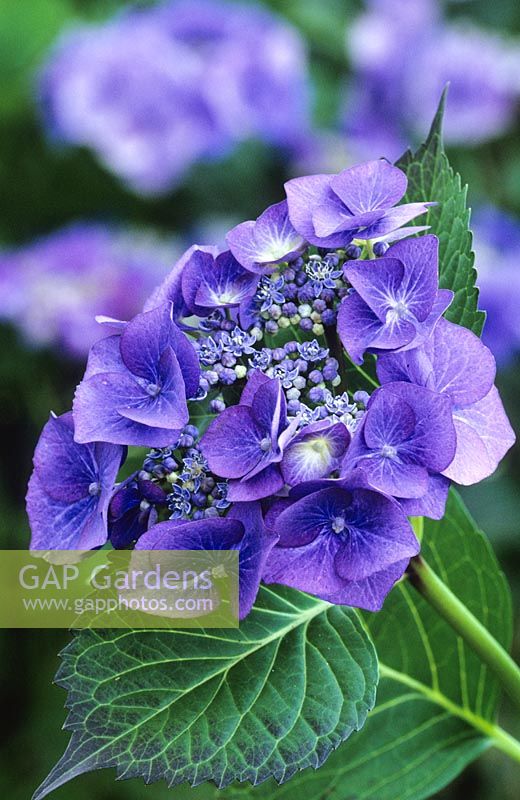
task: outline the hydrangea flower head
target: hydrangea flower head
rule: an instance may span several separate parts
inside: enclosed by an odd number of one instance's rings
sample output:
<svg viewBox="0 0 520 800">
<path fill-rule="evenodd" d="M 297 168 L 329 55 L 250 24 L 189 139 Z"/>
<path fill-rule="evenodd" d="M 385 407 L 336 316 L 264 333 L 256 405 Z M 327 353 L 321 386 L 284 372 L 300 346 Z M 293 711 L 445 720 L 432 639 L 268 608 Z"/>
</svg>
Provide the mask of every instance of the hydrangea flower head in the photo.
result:
<svg viewBox="0 0 520 800">
<path fill-rule="evenodd" d="M 349 168 L 336 175 L 316 175 L 292 179 L 285 184 L 290 220 L 296 230 L 310 243 L 320 247 L 341 247 L 350 243 L 354 238 L 364 240 L 379 238 L 391 234 L 411 220 L 427 211 L 429 203 L 411 203 L 395 207 L 405 194 L 407 186 L 407 178 L 399 168 L 393 166 L 383 158 Z M 399 233 L 406 235 L 406 230 Z"/>
<path fill-rule="evenodd" d="M 63 347 L 67 353 L 77 358 L 84 358 L 91 345 L 103 334 L 95 320 L 98 314 L 125 320 L 139 312 L 143 302 L 163 276 L 177 247 L 175 240 L 163 239 L 153 233 L 82 221 L 67 226 L 20 247 L 5 249 L 0 255 L 0 318 L 13 323 L 32 345 Z"/>
<path fill-rule="evenodd" d="M 287 183 L 288 200 L 268 208 L 258 219 L 235 227 L 228 235 L 229 250 L 195 246 L 186 251 L 146 302 L 144 311 L 128 321 L 102 318 L 107 336 L 91 348 L 86 373 L 76 392 L 72 416 L 48 422 L 37 450 L 27 501 L 35 546 L 99 546 L 108 538 L 117 548 L 239 550 L 241 619 L 251 610 L 261 581 L 288 585 L 332 602 L 377 610 L 420 548 L 407 516 L 442 518 L 451 481 L 468 484 L 490 475 L 515 439 L 494 385 L 495 363 L 488 349 L 469 331 L 442 318 L 454 293 L 439 289 L 438 239 L 431 234 L 405 239 L 415 228 L 399 227 L 427 208 L 427 203 L 397 206 L 407 187 L 403 172 L 382 160 L 359 165 L 334 176 L 310 176 Z M 119 484 L 116 479 L 124 445 L 151 448 L 137 470 Z M 183 16 L 164 20 L 165 28 L 182 30 L 182 39 L 203 46 Z M 211 20 L 207 20 L 208 47 L 220 37 Z M 365 370 L 357 367 L 367 352 L 371 356 Z"/>
<path fill-rule="evenodd" d="M 108 508 L 115 480 L 125 454 L 123 447 L 101 442 L 78 444 L 74 439 L 73 415 L 69 412 L 58 417 L 52 415 L 43 430 L 34 455 L 34 469 L 29 484 L 27 496 L 27 510 L 32 530 L 31 549 L 38 550 L 67 549 L 88 550 L 103 545 L 107 539 L 107 522 Z"/>
<path fill-rule="evenodd" d="M 411 132 L 420 139 L 426 135 L 440 95 L 446 83 L 450 83 L 449 99 L 443 133 L 449 143 L 470 146 L 503 135 L 514 120 L 518 98 L 517 72 L 520 61 L 520 49 L 517 42 L 507 40 L 497 32 L 478 27 L 468 19 L 443 19 L 441 4 L 433 0 L 416 0 L 412 3 L 403 3 L 399 0 L 366 0 L 366 10 L 349 25 L 347 43 L 352 72 L 344 115 L 344 125 L 351 151 L 360 159 L 383 151 L 388 157 L 397 159 L 409 145 Z"/>
</svg>

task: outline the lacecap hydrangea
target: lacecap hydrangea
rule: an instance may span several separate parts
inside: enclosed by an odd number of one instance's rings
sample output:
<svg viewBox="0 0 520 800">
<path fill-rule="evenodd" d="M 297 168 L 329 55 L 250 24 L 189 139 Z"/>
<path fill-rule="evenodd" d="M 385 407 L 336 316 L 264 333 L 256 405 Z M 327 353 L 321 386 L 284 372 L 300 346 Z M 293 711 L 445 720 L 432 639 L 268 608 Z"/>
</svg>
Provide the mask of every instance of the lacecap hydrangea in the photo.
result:
<svg viewBox="0 0 520 800">
<path fill-rule="evenodd" d="M 286 183 L 286 199 L 265 210 L 258 219 L 242 223 L 228 232 L 228 250 L 193 246 L 181 258 L 131 321 L 102 319 L 106 335 L 91 348 L 86 373 L 76 391 L 72 412 L 48 421 L 37 449 L 27 499 L 35 549 L 98 547 L 108 541 L 114 546 L 156 549 L 237 549 L 240 562 L 240 617 L 249 613 L 261 581 L 290 585 L 331 602 L 377 610 L 420 548 L 408 516 L 443 517 L 450 482 L 474 484 L 492 473 L 515 439 L 494 384 L 494 357 L 472 332 L 449 322 L 443 317 L 453 293 L 439 288 L 437 238 L 414 223 L 435 199 L 400 205 L 408 184 L 403 171 L 380 159 L 330 175 L 306 176 Z M 116 475 L 129 445 L 150 448 L 140 468 L 118 484 Z"/>
</svg>

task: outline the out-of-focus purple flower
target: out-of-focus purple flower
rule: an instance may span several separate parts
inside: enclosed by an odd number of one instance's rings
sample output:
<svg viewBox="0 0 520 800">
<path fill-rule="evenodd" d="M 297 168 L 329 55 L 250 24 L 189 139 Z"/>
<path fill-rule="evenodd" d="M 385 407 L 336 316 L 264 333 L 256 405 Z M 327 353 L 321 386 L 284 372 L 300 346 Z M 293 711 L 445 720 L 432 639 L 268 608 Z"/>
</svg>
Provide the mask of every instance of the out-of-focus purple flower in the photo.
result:
<svg viewBox="0 0 520 800">
<path fill-rule="evenodd" d="M 40 87 L 44 111 L 50 131 L 58 139 L 68 143 L 90 147 L 110 170 L 121 176 L 130 187 L 141 194 L 157 194 L 165 191 L 174 184 L 192 163 L 226 146 L 215 112 L 198 85 L 201 75 L 199 59 L 186 45 L 169 37 L 142 12 L 134 11 L 107 24 L 78 28 L 62 37 L 43 73 Z"/>
<path fill-rule="evenodd" d="M 27 511 L 32 531 L 31 548 L 37 550 L 68 549 L 88 550 L 103 545 L 107 539 L 107 516 L 109 503 L 115 480 L 126 451 L 124 447 L 98 442 L 87 444 L 78 444 L 74 439 L 73 415 L 69 412 L 59 417 L 52 415 L 43 430 L 34 455 L 34 469 L 29 484 L 27 496 Z"/>
<path fill-rule="evenodd" d="M 166 272 L 178 247 L 176 242 L 161 240 L 155 235 L 92 223 L 80 222 L 67 227 L 25 246 L 0 253 L 0 318 L 17 325 L 30 342 L 40 345 L 58 345 L 74 356 L 85 356 L 90 346 L 104 334 L 94 317 L 100 314 L 118 319 L 128 319 L 140 311 L 143 301 Z"/>
<path fill-rule="evenodd" d="M 227 408 L 212 422 L 201 441 L 201 448 L 212 472 L 222 477 L 230 479 L 227 498 L 232 501 L 255 500 L 274 494 L 284 486 L 280 467 L 285 447 L 295 431 L 297 420 L 288 425 L 285 396 L 279 380 L 270 378 L 256 370 L 249 379 L 238 405 Z"/>
<path fill-rule="evenodd" d="M 150 8 L 131 9 L 102 24 L 79 27 L 62 36 L 43 71 L 40 83 L 41 100 L 50 130 L 60 140 L 92 148 L 107 167 L 122 177 L 131 188 L 143 194 L 157 194 L 167 191 L 179 182 L 192 164 L 201 159 L 221 157 L 238 142 L 254 136 L 297 150 L 304 145 L 309 129 L 307 58 L 304 43 L 295 30 L 270 12 L 242 4 L 231 4 L 205 0 L 171 0 Z"/>
<path fill-rule="evenodd" d="M 396 581 L 402 576 L 410 558 L 419 552 L 420 546 L 403 511 L 393 500 L 372 490 L 353 488 L 343 481 L 318 481 L 302 486 L 288 498 L 277 502 L 268 513 L 266 522 L 280 538 L 269 555 L 263 574 L 263 580 L 268 583 L 280 583 L 308 592 L 332 603 L 351 605 L 375 611 L 380 609 L 386 596 Z"/>
<path fill-rule="evenodd" d="M 307 425 L 294 437 L 285 450 L 281 464 L 281 469 L 284 480 L 290 486 L 294 486 L 305 481 L 315 480 L 328 476 L 341 466 L 342 459 L 350 442 L 350 435 L 345 425 L 340 422 L 335 423 L 328 419 Z"/>
<path fill-rule="evenodd" d="M 310 243 L 322 247 L 342 247 L 356 238 L 365 240 L 378 238 L 391 233 L 419 215 L 425 213 L 430 203 L 412 203 L 394 207 L 404 196 L 407 186 L 406 174 L 382 158 L 354 166 L 335 175 L 314 175 L 292 179 L 285 184 L 290 220 L 298 232 Z"/>
<path fill-rule="evenodd" d="M 520 349 L 520 271 L 518 267 L 520 260 L 520 222 L 515 218 L 498 209 L 491 207 L 485 207 L 474 212 L 472 216 L 472 225 L 480 294 L 480 304 L 486 311 L 486 320 L 482 338 L 484 342 L 492 351 L 499 366 L 506 365 Z"/>
<path fill-rule="evenodd" d="M 256 221 L 246 221 L 233 228 L 227 235 L 227 241 L 231 251 L 235 257 L 246 269 L 256 273 L 264 274 L 273 270 L 280 262 L 294 260 L 305 246 L 305 241 L 294 228 L 289 219 L 286 200 L 269 207 L 260 215 Z"/>
<path fill-rule="evenodd" d="M 432 490 L 430 476 L 448 471 L 455 454 L 456 436 L 450 399 L 447 395 L 405 382 L 398 381 L 386 384 L 372 395 L 362 422 L 354 436 L 343 463 L 342 476 L 355 476 L 377 490 L 398 498 L 419 500 Z M 442 516 L 444 506 L 438 510 L 438 516 Z"/>
<path fill-rule="evenodd" d="M 115 335 L 102 340 L 92 347 L 84 379 L 77 388 L 74 403 L 75 437 L 78 442 L 103 441 L 118 443 L 162 447 L 175 443 L 180 431 L 189 421 L 187 400 L 197 394 L 200 372 L 196 353 L 192 345 L 172 320 L 172 310 L 169 303 L 150 311 L 137 315 L 127 325 L 120 336 Z"/>
<path fill-rule="evenodd" d="M 420 348 L 404 353 L 389 354 L 378 359 L 377 372 L 382 384 L 392 381 L 409 381 L 414 384 L 424 386 L 449 398 L 456 434 L 456 450 L 452 462 L 441 470 L 446 477 L 458 483 L 467 485 L 479 482 L 494 472 L 498 464 L 515 441 L 515 436 L 504 410 L 494 382 L 496 369 L 492 354 L 471 331 L 451 323 L 444 319 L 439 319 L 432 336 Z"/>
<path fill-rule="evenodd" d="M 297 30 L 262 6 L 235 2 L 230 3 L 219 0 L 178 0 L 157 5 L 153 10 L 154 20 L 173 37 L 192 48 L 204 62 L 204 75 L 207 91 L 217 106 L 221 125 L 234 140 L 257 136 L 299 151 L 307 145 L 309 129 L 309 84 L 306 45 Z"/>
<path fill-rule="evenodd" d="M 345 276 L 355 290 L 341 304 L 338 315 L 338 333 L 345 348 L 355 363 L 361 363 L 365 350 L 378 353 L 390 350 L 406 350 L 417 346 L 430 335 L 436 322 L 451 302 L 454 293 L 448 290 L 438 290 L 438 239 L 431 234 L 418 238 L 396 243 L 387 252 L 385 256 L 375 260 L 349 262 L 345 269 Z"/>
<path fill-rule="evenodd" d="M 512 122 L 517 106 L 520 89 L 518 74 L 520 66 L 520 48 L 497 35 L 463 22 L 453 23 L 442 20 L 437 0 L 416 0 L 405 5 L 399 0 L 368 0 L 368 10 L 348 27 L 348 46 L 353 72 L 344 118 L 350 146 L 358 159 L 383 152 L 392 159 L 399 157 L 412 138 L 422 139 L 426 133 L 444 86 L 450 82 L 449 100 L 444 123 L 445 138 L 449 143 L 475 144 L 502 134 Z"/>
<path fill-rule="evenodd" d="M 239 550 L 239 618 L 243 619 L 250 611 L 256 597 L 266 560 L 277 539 L 276 535 L 268 532 L 265 528 L 259 503 L 237 503 L 231 509 L 225 519 L 213 518 L 195 521 L 172 520 L 155 525 L 139 539 L 135 549 L 180 550 Z"/>
<path fill-rule="evenodd" d="M 138 474 L 134 474 L 121 485 L 114 494 L 109 506 L 108 523 L 109 538 L 114 548 L 125 548 L 137 540 L 149 528 L 157 522 L 158 516 L 157 507 L 166 505 L 166 495 L 162 488 L 152 481 L 140 478 Z"/>
<path fill-rule="evenodd" d="M 199 250 L 195 250 L 184 266 L 181 281 L 182 295 L 187 308 L 191 313 L 206 317 L 214 308 L 228 308 L 237 306 L 255 294 L 259 279 L 257 275 L 246 270 L 235 258 L 229 250 L 215 257 L 210 253 Z"/>
</svg>

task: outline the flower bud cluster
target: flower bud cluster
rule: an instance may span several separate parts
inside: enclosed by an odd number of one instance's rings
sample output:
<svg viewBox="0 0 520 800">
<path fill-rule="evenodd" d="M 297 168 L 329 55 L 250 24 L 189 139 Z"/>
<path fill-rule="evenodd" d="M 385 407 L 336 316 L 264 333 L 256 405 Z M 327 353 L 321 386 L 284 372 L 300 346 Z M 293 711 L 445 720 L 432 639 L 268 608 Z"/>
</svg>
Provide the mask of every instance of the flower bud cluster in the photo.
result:
<svg viewBox="0 0 520 800">
<path fill-rule="evenodd" d="M 326 328 L 336 324 L 336 310 L 338 305 L 348 292 L 348 285 L 343 276 L 343 265 L 347 259 L 356 257 L 361 251 L 359 247 L 351 246 L 345 250 L 317 252 L 315 248 L 309 248 L 299 258 L 268 276 L 263 276 L 252 302 L 252 311 L 257 326 L 271 335 L 291 327 L 298 329 L 310 335 L 319 336 L 323 335 Z"/>
<path fill-rule="evenodd" d="M 176 445 L 171 447 L 150 450 L 144 461 L 143 469 L 139 475 L 141 479 L 154 480 L 162 484 L 167 494 L 166 500 L 170 519 L 199 519 L 216 517 L 231 505 L 227 500 L 227 483 L 213 476 L 201 451 L 199 443 L 200 436 L 198 428 L 193 425 L 187 425 L 183 430 Z"/>
<path fill-rule="evenodd" d="M 249 376 L 255 369 L 259 369 L 271 378 L 278 378 L 285 392 L 289 414 L 294 415 L 299 413 L 302 403 L 314 406 L 323 403 L 326 392 L 338 386 L 340 382 L 338 361 L 329 355 L 328 348 L 321 346 L 316 339 L 302 343 L 292 340 L 281 347 L 271 348 L 263 347 L 248 358 Z"/>
</svg>

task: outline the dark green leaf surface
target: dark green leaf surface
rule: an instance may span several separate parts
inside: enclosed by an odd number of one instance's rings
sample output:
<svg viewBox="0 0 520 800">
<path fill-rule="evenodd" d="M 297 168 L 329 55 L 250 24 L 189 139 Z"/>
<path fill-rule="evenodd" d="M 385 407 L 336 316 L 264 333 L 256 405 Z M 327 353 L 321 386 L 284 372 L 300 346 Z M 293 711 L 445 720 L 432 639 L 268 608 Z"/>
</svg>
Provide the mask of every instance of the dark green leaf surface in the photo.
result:
<svg viewBox="0 0 520 800">
<path fill-rule="evenodd" d="M 272 775 L 282 782 L 306 766 L 319 767 L 335 747 L 362 726 L 375 700 L 377 669 L 376 654 L 356 611 L 330 605 L 293 590 L 262 588 L 256 608 L 238 630 L 123 631 L 119 630 L 82 631 L 65 650 L 57 681 L 67 689 L 70 712 L 66 725 L 73 735 L 64 756 L 34 796 L 39 799 L 59 785 L 84 772 L 104 767 L 116 767 L 119 778 L 142 776 L 148 782 L 164 778 L 172 785 L 186 780 L 194 784 L 210 779 L 222 787 L 234 780 L 258 782 Z"/>
<path fill-rule="evenodd" d="M 267 800 L 301 800 L 305 798 L 335 800 L 422 800 L 440 790 L 489 745 L 497 703 L 498 684 L 487 669 L 408 583 L 402 581 L 391 593 L 382 612 L 365 617 L 379 655 L 381 676 L 376 707 L 370 714 L 364 728 L 336 751 L 320 770 L 302 772 L 281 788 L 271 782 L 259 789 L 235 790 L 237 796 Z M 440 522 L 426 520 L 423 544 L 424 557 L 437 573 L 504 646 L 509 646 L 511 635 L 511 610 L 509 589 L 486 539 L 476 528 L 457 494 L 451 493 L 445 518 Z M 232 795 L 224 793 L 220 800 L 228 800 Z"/>
<path fill-rule="evenodd" d="M 414 153 L 407 151 L 396 164 L 407 173 L 408 189 L 404 202 L 436 201 L 438 205 L 430 208 L 423 223 L 424 217 L 420 218 L 418 224 L 431 225 L 431 232 L 438 236 L 440 245 L 440 286 L 452 290 L 455 294 L 454 300 L 444 316 L 451 321 L 464 326 L 481 335 L 485 317 L 484 312 L 478 310 L 478 290 L 476 286 L 477 275 L 474 265 L 474 254 L 472 250 L 472 235 L 469 229 L 470 211 L 466 205 L 467 187 L 462 185 L 460 175 L 454 172 L 445 153 L 442 140 L 442 122 L 446 97 L 445 90 L 426 142 Z"/>
</svg>

